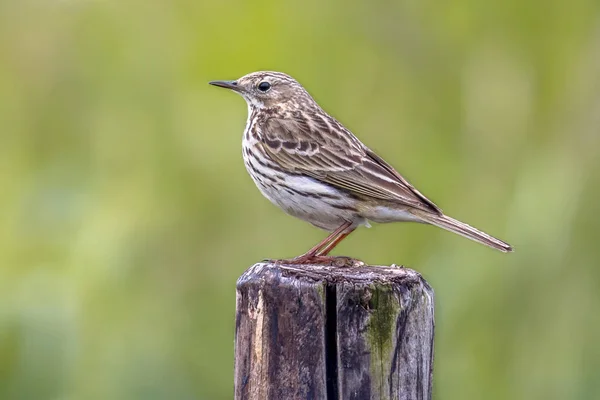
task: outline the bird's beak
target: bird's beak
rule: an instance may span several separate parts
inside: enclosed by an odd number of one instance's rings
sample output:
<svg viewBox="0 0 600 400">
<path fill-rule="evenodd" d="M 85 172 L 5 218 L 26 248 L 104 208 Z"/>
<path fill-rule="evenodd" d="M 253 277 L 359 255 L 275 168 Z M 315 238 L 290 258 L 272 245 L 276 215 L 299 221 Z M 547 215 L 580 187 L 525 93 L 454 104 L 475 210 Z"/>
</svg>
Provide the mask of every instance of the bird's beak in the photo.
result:
<svg viewBox="0 0 600 400">
<path fill-rule="evenodd" d="M 215 86 L 226 88 L 229 89 L 236 91 L 240 91 L 240 87 L 238 85 L 237 81 L 212 81 L 208 83 Z"/>
</svg>

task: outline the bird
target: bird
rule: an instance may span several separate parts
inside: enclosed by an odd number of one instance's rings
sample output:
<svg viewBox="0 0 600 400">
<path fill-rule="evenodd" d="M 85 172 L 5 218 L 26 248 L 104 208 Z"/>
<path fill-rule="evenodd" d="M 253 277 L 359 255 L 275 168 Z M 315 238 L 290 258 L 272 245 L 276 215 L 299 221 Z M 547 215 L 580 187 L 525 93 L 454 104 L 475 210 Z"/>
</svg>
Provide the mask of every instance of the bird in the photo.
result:
<svg viewBox="0 0 600 400">
<path fill-rule="evenodd" d="M 210 81 L 211 85 L 228 89 L 242 96 L 248 105 L 248 115 L 242 141 L 242 154 L 247 171 L 262 194 L 269 200 L 288 214 L 308 222 L 331 233 L 302 255 L 282 261 L 293 264 L 325 263 L 335 261 L 329 254 L 335 247 L 359 226 L 370 226 L 370 222 L 380 223 L 399 222 L 416 222 L 434 225 L 506 253 L 513 250 L 509 244 L 462 222 L 445 215 L 441 209 L 419 191 L 381 157 L 363 143 L 336 119 L 325 112 L 301 84 L 285 73 L 269 71 L 257 71 L 235 80 Z"/>
</svg>

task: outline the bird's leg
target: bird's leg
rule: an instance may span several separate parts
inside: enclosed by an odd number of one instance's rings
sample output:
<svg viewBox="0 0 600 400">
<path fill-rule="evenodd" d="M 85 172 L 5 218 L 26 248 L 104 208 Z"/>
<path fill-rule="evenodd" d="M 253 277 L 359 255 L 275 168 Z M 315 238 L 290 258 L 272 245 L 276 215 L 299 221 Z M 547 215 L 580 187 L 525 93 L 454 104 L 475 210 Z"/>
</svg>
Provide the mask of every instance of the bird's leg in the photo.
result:
<svg viewBox="0 0 600 400">
<path fill-rule="evenodd" d="M 321 255 L 322 250 L 328 247 L 328 244 L 337 240 L 339 237 L 344 235 L 344 231 L 353 224 L 350 222 L 346 222 L 340 226 L 324 239 L 308 251 L 302 255 L 294 258 L 294 260 L 299 259 L 313 257 L 317 255 Z"/>
<path fill-rule="evenodd" d="M 307 252 L 300 256 L 287 260 L 276 260 L 280 263 L 293 264 L 328 264 L 338 266 L 351 266 L 359 264 L 364 264 L 360 261 L 347 257 L 332 257 L 327 255 L 334 248 L 346 237 L 356 229 L 352 228 L 353 222 L 346 222 Z M 350 227 L 351 229 L 347 231 Z"/>
<path fill-rule="evenodd" d="M 344 239 L 353 232 L 356 228 L 354 227 L 347 231 L 343 231 L 338 237 L 334 239 L 325 247 L 316 253 L 317 256 L 326 256 Z"/>
<path fill-rule="evenodd" d="M 344 239 L 351 233 L 355 230 L 355 227 L 349 230 L 344 232 L 334 239 L 325 247 L 320 250 L 315 256 L 310 259 L 310 262 L 317 264 L 325 264 L 333 266 L 344 267 L 360 266 L 365 264 L 360 260 L 349 257 L 341 256 L 328 256 L 329 253 Z"/>
</svg>

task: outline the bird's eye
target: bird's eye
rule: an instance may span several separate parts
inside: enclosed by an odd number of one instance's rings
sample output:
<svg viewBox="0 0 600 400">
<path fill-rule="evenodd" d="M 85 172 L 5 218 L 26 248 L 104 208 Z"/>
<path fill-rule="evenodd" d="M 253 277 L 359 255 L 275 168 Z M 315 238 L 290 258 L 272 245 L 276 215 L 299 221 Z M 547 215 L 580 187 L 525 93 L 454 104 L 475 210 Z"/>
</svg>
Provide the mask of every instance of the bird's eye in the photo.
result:
<svg viewBox="0 0 600 400">
<path fill-rule="evenodd" d="M 264 82 L 260 82 L 258 86 L 258 89 L 263 92 L 267 92 L 271 87 L 271 85 L 269 82 L 263 81 Z"/>
</svg>

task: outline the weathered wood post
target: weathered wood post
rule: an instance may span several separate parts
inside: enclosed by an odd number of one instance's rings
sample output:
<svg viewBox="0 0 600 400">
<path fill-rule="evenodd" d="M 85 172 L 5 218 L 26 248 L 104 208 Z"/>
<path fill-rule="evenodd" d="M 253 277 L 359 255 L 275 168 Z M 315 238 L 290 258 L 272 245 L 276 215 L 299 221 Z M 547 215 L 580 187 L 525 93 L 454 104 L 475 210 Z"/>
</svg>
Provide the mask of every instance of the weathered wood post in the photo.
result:
<svg viewBox="0 0 600 400">
<path fill-rule="evenodd" d="M 248 269 L 239 279 L 237 285 L 235 351 L 235 399 L 240 400 L 356 400 L 381 399 L 424 400 L 431 399 L 433 354 L 434 318 L 433 290 L 417 272 L 406 268 L 370 266 L 350 267 L 280 265 L 269 263 L 259 263 Z"/>
</svg>

